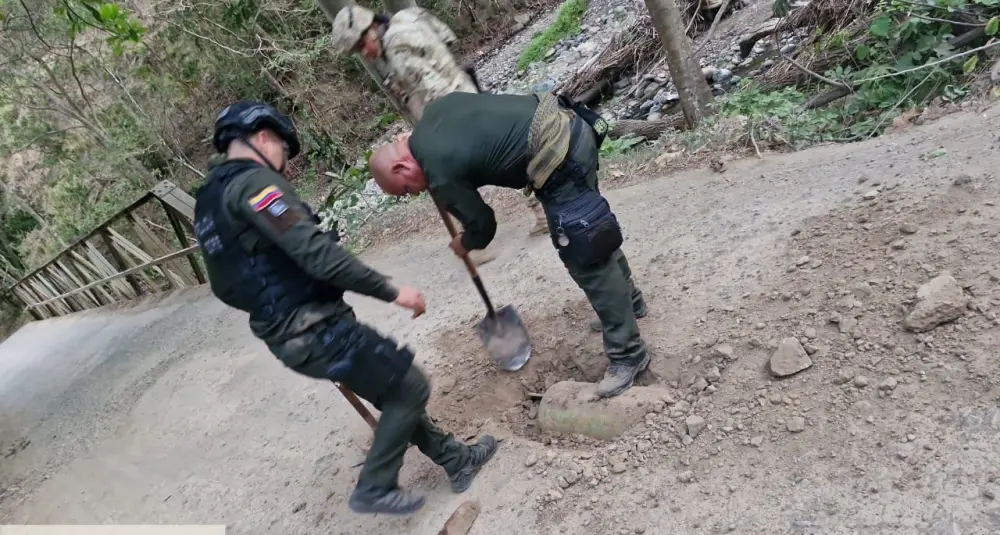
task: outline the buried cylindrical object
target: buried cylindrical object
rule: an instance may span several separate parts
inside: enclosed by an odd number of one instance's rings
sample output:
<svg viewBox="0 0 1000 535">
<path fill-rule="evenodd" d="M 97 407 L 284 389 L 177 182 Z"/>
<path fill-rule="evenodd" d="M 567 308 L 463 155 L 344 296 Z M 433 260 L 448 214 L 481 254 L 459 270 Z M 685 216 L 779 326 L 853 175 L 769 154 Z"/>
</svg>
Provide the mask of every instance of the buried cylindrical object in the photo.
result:
<svg viewBox="0 0 1000 535">
<path fill-rule="evenodd" d="M 652 387 L 632 387 L 621 395 L 609 398 L 598 398 L 596 384 L 571 381 L 564 381 L 552 385 L 545 393 L 540 404 L 537 419 L 539 427 L 546 433 L 579 434 L 601 440 L 611 439 L 622 434 L 633 426 L 643 421 L 646 413 L 663 407 L 668 396 L 666 391 Z"/>
</svg>

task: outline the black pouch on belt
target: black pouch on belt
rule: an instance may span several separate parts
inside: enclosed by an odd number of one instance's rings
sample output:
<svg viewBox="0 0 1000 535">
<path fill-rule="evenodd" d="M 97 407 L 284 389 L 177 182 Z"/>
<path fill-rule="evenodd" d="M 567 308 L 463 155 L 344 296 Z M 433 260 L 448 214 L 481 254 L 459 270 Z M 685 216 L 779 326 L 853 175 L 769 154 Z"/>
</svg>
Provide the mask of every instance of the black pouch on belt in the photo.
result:
<svg viewBox="0 0 1000 535">
<path fill-rule="evenodd" d="M 368 326 L 352 321 L 341 321 L 324 331 L 320 336 L 320 341 L 335 357 L 327 370 L 327 378 L 340 382 L 355 391 L 359 396 L 370 401 L 377 400 L 400 381 L 409 369 L 414 358 L 414 353 L 406 347 L 397 347 L 395 341 L 383 337 Z"/>
<path fill-rule="evenodd" d="M 571 201 L 549 206 L 550 216 L 555 222 L 552 234 L 557 249 L 566 260 L 582 267 L 586 267 L 606 262 L 623 243 L 623 237 L 620 226 L 606 199 L 595 191 L 587 189 Z"/>
</svg>

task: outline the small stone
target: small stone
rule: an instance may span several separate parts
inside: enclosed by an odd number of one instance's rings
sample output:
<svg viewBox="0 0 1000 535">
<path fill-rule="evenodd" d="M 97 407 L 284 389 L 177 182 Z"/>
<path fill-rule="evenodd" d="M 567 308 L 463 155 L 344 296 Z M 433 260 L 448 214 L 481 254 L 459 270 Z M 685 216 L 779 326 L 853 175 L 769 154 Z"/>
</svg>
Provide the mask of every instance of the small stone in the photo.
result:
<svg viewBox="0 0 1000 535">
<path fill-rule="evenodd" d="M 841 318 L 841 320 L 839 323 L 839 329 L 842 334 L 852 335 L 854 331 L 858 325 L 858 320 L 852 317 Z"/>
<path fill-rule="evenodd" d="M 889 377 L 883 381 L 878 385 L 878 389 L 881 390 L 889 391 L 893 390 L 897 387 L 898 383 L 896 379 L 892 377 Z"/>
<path fill-rule="evenodd" d="M 612 464 L 610 469 L 612 473 L 616 474 L 620 474 L 625 472 L 627 468 L 625 464 L 620 462 L 616 462 Z"/>
<path fill-rule="evenodd" d="M 757 447 L 757 448 L 761 447 L 762 443 L 763 443 L 764 437 L 760 435 L 753 437 L 750 439 L 750 443 L 753 447 Z"/>
<path fill-rule="evenodd" d="M 695 415 L 690 415 L 685 421 L 687 432 L 687 434 L 693 438 L 696 438 L 701 431 L 707 426 L 706 421 L 702 417 Z"/>
<path fill-rule="evenodd" d="M 787 430 L 793 433 L 798 433 L 804 431 L 805 427 L 805 422 L 804 418 L 796 416 L 788 419 L 787 424 Z"/>
<path fill-rule="evenodd" d="M 855 377 L 853 383 L 855 387 L 860 388 L 864 388 L 869 385 L 869 379 L 862 375 L 858 375 L 860 376 Z"/>
<path fill-rule="evenodd" d="M 808 256 L 802 256 L 802 257 L 798 259 L 795 263 L 796 266 L 799 267 L 803 266 L 811 262 L 811 258 Z"/>
<path fill-rule="evenodd" d="M 717 366 L 711 366 L 707 372 L 705 378 L 710 383 L 715 383 L 721 380 L 721 373 Z"/>
<path fill-rule="evenodd" d="M 874 200 L 878 195 L 878 190 L 874 189 L 868 191 L 863 194 L 862 198 L 865 200 Z"/>
<path fill-rule="evenodd" d="M 733 347 L 727 344 L 721 344 L 714 347 L 715 355 L 726 359 L 727 360 L 736 360 Z"/>
<path fill-rule="evenodd" d="M 706 389 L 709 385 L 707 381 L 704 377 L 698 377 L 691 386 L 691 390 L 696 392 L 700 392 Z"/>
<path fill-rule="evenodd" d="M 293 506 L 292 511 L 293 514 L 302 511 L 306 506 L 306 502 L 300 502 Z"/>
<path fill-rule="evenodd" d="M 856 285 L 852 288 L 852 292 L 856 298 L 861 299 L 868 297 L 873 293 L 873 290 L 868 282 L 862 281 Z"/>
<path fill-rule="evenodd" d="M 982 491 L 982 496 L 987 499 L 989 500 L 993 500 L 997 497 L 995 491 L 989 488 L 984 488 Z"/>
<path fill-rule="evenodd" d="M 917 304 L 904 320 L 904 326 L 908 329 L 915 332 L 926 332 L 942 324 L 956 320 L 962 316 L 969 301 L 962 288 L 949 272 L 945 272 L 921 286 L 917 292 Z"/>
<path fill-rule="evenodd" d="M 538 458 L 535 454 L 531 454 L 525 461 L 524 463 L 525 467 L 531 467 L 538 463 Z"/>
<path fill-rule="evenodd" d="M 455 389 L 457 382 L 455 378 L 450 376 L 445 376 L 437 381 L 440 393 L 446 395 L 450 393 Z"/>
<path fill-rule="evenodd" d="M 555 501 L 561 500 L 563 497 L 563 493 L 556 489 L 551 489 L 549 492 L 549 496 L 550 500 Z"/>
<path fill-rule="evenodd" d="M 811 340 L 816 338 L 818 335 L 818 333 L 816 329 L 812 327 L 809 327 L 805 329 L 803 333 L 805 337 Z"/>
<path fill-rule="evenodd" d="M 906 245 L 905 241 L 899 240 L 895 240 L 897 241 L 893 241 L 890 245 L 891 249 L 896 250 L 901 250 L 905 249 Z"/>
<path fill-rule="evenodd" d="M 851 370 L 845 369 L 841 369 L 838 373 L 836 380 L 835 380 L 837 384 L 845 384 L 849 382 L 854 378 L 854 374 Z"/>
<path fill-rule="evenodd" d="M 972 182 L 972 176 L 965 174 L 961 174 L 955 178 L 953 184 L 957 186 L 968 184 Z"/>
<path fill-rule="evenodd" d="M 800 343 L 796 338 L 789 337 L 782 340 L 777 349 L 772 355 L 770 361 L 770 370 L 773 376 L 782 377 L 795 374 L 812 366 L 812 361 Z"/>
<path fill-rule="evenodd" d="M 682 483 L 692 483 L 695 478 L 693 471 L 684 471 L 677 476 L 677 480 Z"/>
<path fill-rule="evenodd" d="M 915 234 L 918 230 L 917 225 L 912 223 L 904 223 L 899 226 L 899 231 L 904 234 Z"/>
</svg>

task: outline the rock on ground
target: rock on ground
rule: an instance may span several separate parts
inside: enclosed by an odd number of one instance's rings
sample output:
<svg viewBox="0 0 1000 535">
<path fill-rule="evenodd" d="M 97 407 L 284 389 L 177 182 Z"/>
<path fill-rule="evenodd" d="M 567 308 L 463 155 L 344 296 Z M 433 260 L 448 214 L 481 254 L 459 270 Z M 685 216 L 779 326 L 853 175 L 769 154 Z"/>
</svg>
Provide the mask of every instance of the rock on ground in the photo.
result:
<svg viewBox="0 0 1000 535">
<path fill-rule="evenodd" d="M 905 319 L 904 324 L 907 329 L 916 332 L 926 332 L 942 324 L 953 321 L 961 317 L 969 301 L 969 297 L 964 292 L 962 288 L 950 273 L 945 272 L 921 286 L 917 292 L 917 304 Z"/>
<path fill-rule="evenodd" d="M 772 355 L 770 362 L 770 369 L 772 374 L 778 377 L 793 375 L 812 366 L 812 361 L 805 350 L 797 339 L 792 337 L 789 337 L 782 340 L 779 346 Z"/>
</svg>

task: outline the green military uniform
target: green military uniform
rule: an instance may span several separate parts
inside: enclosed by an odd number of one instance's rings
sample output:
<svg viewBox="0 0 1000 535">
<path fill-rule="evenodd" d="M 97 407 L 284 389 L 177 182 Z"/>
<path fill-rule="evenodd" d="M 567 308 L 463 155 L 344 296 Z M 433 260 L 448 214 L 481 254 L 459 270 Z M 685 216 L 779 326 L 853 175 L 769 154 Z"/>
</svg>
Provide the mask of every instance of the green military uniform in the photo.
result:
<svg viewBox="0 0 1000 535">
<path fill-rule="evenodd" d="M 265 321 L 251 319 L 250 328 L 284 364 L 297 372 L 313 378 L 337 380 L 374 405 L 382 413 L 374 439 L 360 475 L 357 493 L 378 493 L 398 488 L 398 476 L 408 444 L 412 443 L 450 475 L 454 490 L 460 491 L 469 486 L 475 470 L 485 462 L 484 450 L 465 445 L 433 424 L 426 411 L 430 390 L 428 380 L 418 367 L 407 364 L 391 388 L 378 388 L 390 382 L 377 379 L 384 369 L 394 368 L 383 353 L 397 351 L 396 343 L 357 321 L 351 307 L 339 296 L 332 300 L 317 299 L 303 304 L 287 315 L 277 315 Z M 335 236 L 320 229 L 307 206 L 281 176 L 267 168 L 257 166 L 235 176 L 226 184 L 223 195 L 223 212 L 245 251 L 252 252 L 274 247 L 285 254 L 310 277 L 329 286 L 390 302 L 396 299 L 398 291 L 387 278 L 359 261 L 339 245 Z M 333 373 L 348 350 L 355 351 L 359 371 L 341 376 Z"/>
<path fill-rule="evenodd" d="M 422 120 L 414 129 L 408 147 L 427 178 L 429 192 L 463 224 L 462 246 L 468 250 L 485 248 L 494 238 L 497 226 L 494 213 L 478 193 L 478 188 L 488 185 L 520 189 L 529 185 L 529 163 L 532 157 L 528 139 L 540 100 L 533 95 L 501 95 L 454 93 L 445 96 L 427 106 Z M 560 256 L 572 278 L 584 292 L 601 321 L 606 354 L 612 362 L 637 364 L 648 359 L 635 317 L 646 313 L 642 293 L 636 288 L 626 257 L 619 248 L 606 261 L 597 265 L 579 266 L 560 251 Z M 593 131 L 584 120 L 575 116 L 569 122 L 568 148 L 559 168 L 561 179 L 551 179 L 536 195 L 549 217 L 549 229 L 558 227 L 549 208 L 572 199 L 580 194 L 579 186 L 598 191 L 598 152 Z"/>
</svg>

